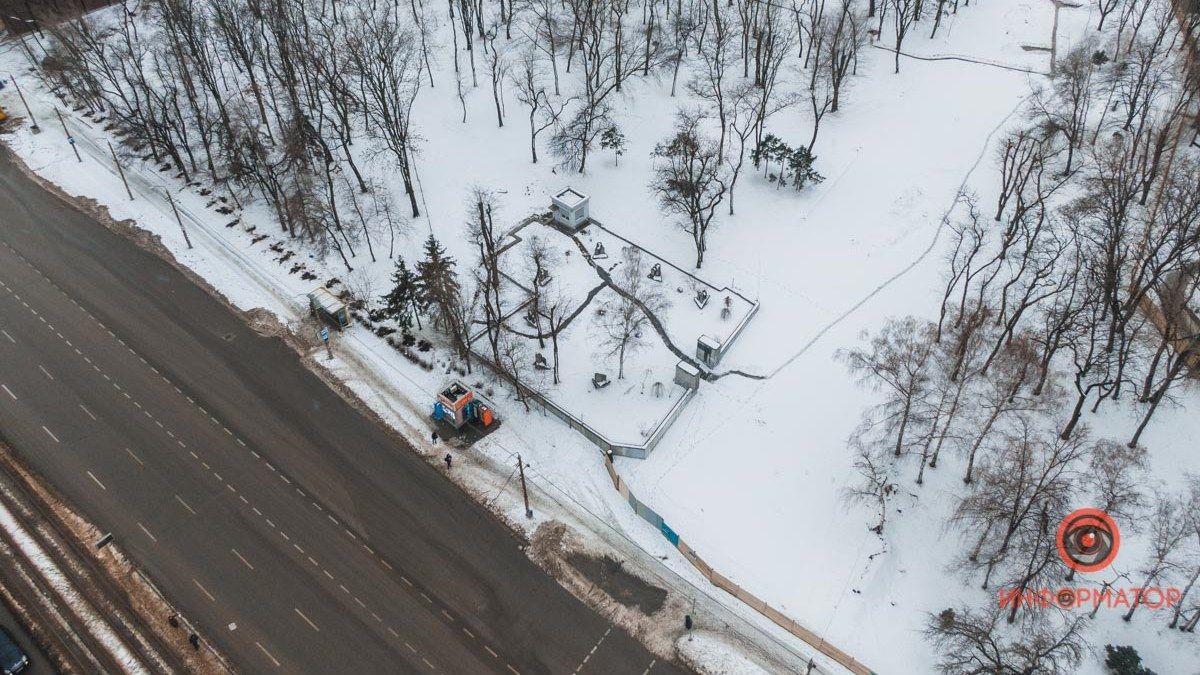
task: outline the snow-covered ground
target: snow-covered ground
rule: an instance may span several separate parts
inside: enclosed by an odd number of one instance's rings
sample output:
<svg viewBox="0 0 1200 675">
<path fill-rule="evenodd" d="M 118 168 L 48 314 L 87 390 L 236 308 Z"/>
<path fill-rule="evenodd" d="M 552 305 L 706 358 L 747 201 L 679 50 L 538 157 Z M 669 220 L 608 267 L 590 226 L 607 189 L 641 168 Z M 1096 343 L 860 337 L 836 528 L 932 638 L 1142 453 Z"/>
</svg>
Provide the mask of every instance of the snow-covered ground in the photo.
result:
<svg viewBox="0 0 1200 675">
<path fill-rule="evenodd" d="M 618 361 L 611 354 L 614 344 L 606 341 L 598 312 L 619 305 L 617 292 L 607 287 L 593 294 L 604 282 L 591 264 L 600 265 L 618 286 L 623 283 L 627 251 L 638 257 L 641 272 L 637 280 L 663 300 L 657 315 L 672 343 L 691 356 L 698 338 L 705 336 L 721 344 L 732 343 L 753 317 L 756 306 L 735 291 L 713 286 L 630 241 L 620 238 L 594 221 L 570 236 L 537 220 L 511 232 L 502 244 L 501 263 L 515 279 L 505 288 L 520 286 L 508 320 L 515 333 L 529 335 L 548 330 L 546 302 L 561 297 L 567 299 L 558 310 L 559 319 L 586 304 L 578 316 L 559 332 L 559 383 L 553 381 L 553 341 L 521 338 L 529 362 L 535 353 L 544 357 L 546 366 L 528 369 L 524 383 L 614 443 L 636 446 L 645 443 L 687 391 L 673 381 L 677 360 L 648 323 L 638 330 L 627 348 L 622 378 Z M 536 244 L 547 258 L 543 264 L 550 272 L 538 288 L 542 302 L 540 324 L 533 319 L 532 290 L 537 272 L 530 260 L 530 248 Z M 476 352 L 488 353 L 482 329 L 473 342 Z M 597 372 L 606 376 L 611 384 L 598 389 L 591 380 Z M 588 251 L 590 261 L 583 258 L 573 238 Z M 696 300 L 701 291 L 707 295 L 705 303 Z"/>
<path fill-rule="evenodd" d="M 996 182 L 992 143 L 1018 118 L 1020 107 L 1049 66 L 1047 53 L 1022 47 L 1049 45 L 1053 8 L 1051 0 L 996 0 L 975 3 L 946 18 L 935 40 L 923 24 L 904 44 L 905 53 L 967 60 L 901 60 L 901 73 L 893 75 L 891 52 L 867 48 L 840 112 L 825 119 L 815 151 L 825 182 L 800 193 L 775 187 L 749 168 L 738 184 L 736 216 L 718 218 L 700 276 L 714 286 L 738 289 L 762 307 L 720 366 L 769 376 L 760 380 L 731 376 L 704 384 L 648 460 L 617 459 L 617 468 L 638 497 L 659 512 L 713 567 L 882 674 L 930 672 L 936 659 L 919 633 L 928 613 L 980 595 L 945 570 L 960 542 L 941 525 L 961 483 L 953 460 L 928 475 L 920 495 L 890 524 L 885 542 L 867 530 L 870 514 L 845 505 L 840 493 L 853 471 L 845 440 L 874 396 L 856 385 L 833 355 L 894 315 L 935 316 L 943 247 L 939 224 L 962 187 L 990 196 Z M 508 125 L 497 129 L 490 92 L 483 87 L 467 92 L 468 120 L 464 125 L 449 63 L 434 64 L 435 88 L 420 93 L 413 115 L 426 151 L 417 163 L 426 214 L 396 240 L 395 249 L 411 262 L 431 231 L 469 268 L 475 256 L 463 226 L 468 189 L 478 184 L 503 195 L 497 222 L 515 223 L 548 207 L 550 196 L 569 184 L 591 196 L 591 213 L 607 228 L 683 269 L 695 263 L 690 237 L 658 212 L 649 190 L 650 150 L 670 132 L 674 109 L 689 102 L 683 93 L 671 99 L 669 76 L 633 82 L 617 115 L 629 147 L 618 168 L 609 153 L 598 152 L 585 175 L 563 175 L 547 161 L 529 164 L 527 135 L 514 101 Z M 45 133 L 16 132 L 8 141 L 35 170 L 72 193 L 90 196 L 159 235 L 168 249 L 242 308 L 263 307 L 292 322 L 302 314 L 302 294 L 314 286 L 275 261 L 269 244 L 287 241 L 263 205 L 248 207 L 238 226 L 206 207 L 211 200 L 143 167 L 132 180 L 171 186 L 181 207 L 210 229 L 190 232 L 195 248 L 188 250 L 164 201 L 128 200 L 102 144 L 91 148 L 80 131 L 85 163 L 77 163 L 54 120 L 49 95 L 23 74 L 20 78 Z M 699 578 L 658 534 L 635 517 L 610 484 L 595 447 L 551 416 L 524 412 L 519 403 L 497 392 L 505 425 L 476 448 L 502 463 L 519 451 L 547 491 L 566 491 L 570 505 L 599 515 L 690 580 Z M 432 372 L 418 368 L 358 327 L 334 346 L 354 353 L 354 363 L 340 354 L 331 365 L 361 397 L 404 430 L 422 430 L 433 394 L 446 380 L 444 349 L 434 346 Z M 1200 649 L 1146 611 L 1128 625 L 1103 612 L 1090 643 L 1133 644 L 1159 673 L 1194 673 Z M 1200 435 L 1200 420 L 1181 408 L 1162 411 L 1144 437 L 1155 475 L 1170 482 L 1200 466 L 1189 440 Z M 299 258 L 323 280 L 336 275 L 351 285 L 383 292 L 391 267 L 382 250 L 373 266 L 359 250 L 350 276 L 336 259 Z M 1083 39 L 1098 20 L 1090 4 L 1060 12 L 1059 52 Z M 634 373 L 655 368 L 650 381 L 670 382 L 675 359 L 655 345 L 638 354 Z M 802 106 L 774 117 L 770 129 L 782 138 L 806 139 L 812 128 Z M 1100 433 L 1124 434 L 1133 419 L 1109 410 L 1103 419 L 1088 419 Z M 587 359 L 574 359 L 563 381 L 582 385 L 594 369 Z M 587 397 L 621 396 L 623 382 L 600 392 L 582 390 L 572 404 L 587 407 Z M 1116 566 L 1133 567 L 1139 551 L 1136 542 L 1123 549 Z M 27 72 L 19 54 L 11 49 L 2 59 L 12 72 Z M 22 109 L 8 89 L 0 97 L 9 112 Z M 697 329 L 687 327 L 678 343 L 689 350 Z M 1100 660 L 1090 657 L 1085 671 L 1100 673 Z M 585 274 L 568 264 L 559 275 Z M 644 420 L 624 420 L 640 431 Z"/>
</svg>

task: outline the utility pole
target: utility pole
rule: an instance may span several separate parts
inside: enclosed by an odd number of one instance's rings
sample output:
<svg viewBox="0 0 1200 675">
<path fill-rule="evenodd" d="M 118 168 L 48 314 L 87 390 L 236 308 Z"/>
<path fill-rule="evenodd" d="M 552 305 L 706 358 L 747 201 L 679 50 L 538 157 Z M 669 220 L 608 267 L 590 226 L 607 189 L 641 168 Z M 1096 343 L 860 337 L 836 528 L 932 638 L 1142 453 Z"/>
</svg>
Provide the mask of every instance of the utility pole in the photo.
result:
<svg viewBox="0 0 1200 675">
<path fill-rule="evenodd" d="M 74 152 L 78 162 L 83 163 L 77 147 L 75 138 L 71 135 L 66 126 L 65 121 L 59 110 L 56 107 L 55 110 L 68 142 Z"/>
<path fill-rule="evenodd" d="M 164 193 L 171 205 L 179 227 L 183 235 L 188 249 L 192 249 L 193 247 L 190 241 L 187 231 L 182 222 L 181 217 L 169 190 L 164 189 Z"/>
<path fill-rule="evenodd" d="M 124 186 L 131 201 L 135 200 L 134 199 L 122 167 L 113 147 L 110 141 L 107 143 L 119 174 L 123 182 Z"/>
<path fill-rule="evenodd" d="M 31 125 L 30 129 L 32 133 L 36 134 L 42 132 L 19 86 L 15 77 L 10 72 L 10 78 L 27 112 Z"/>
<path fill-rule="evenodd" d="M 525 509 L 526 518 L 533 518 L 533 513 L 530 508 L 523 462 L 520 454 L 518 454 L 518 466 L 520 477 Z"/>
</svg>

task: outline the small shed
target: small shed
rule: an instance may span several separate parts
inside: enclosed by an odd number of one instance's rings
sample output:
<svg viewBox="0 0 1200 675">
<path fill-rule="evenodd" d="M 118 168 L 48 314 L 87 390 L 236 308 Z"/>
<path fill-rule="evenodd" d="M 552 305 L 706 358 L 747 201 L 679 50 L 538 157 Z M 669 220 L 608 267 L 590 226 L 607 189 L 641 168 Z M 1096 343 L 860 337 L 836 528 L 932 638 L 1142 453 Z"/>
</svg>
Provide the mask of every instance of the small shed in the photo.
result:
<svg viewBox="0 0 1200 675">
<path fill-rule="evenodd" d="M 719 361 L 722 354 L 720 342 L 706 335 L 700 335 L 697 341 L 696 350 L 696 358 L 709 367 L 715 367 Z"/>
<path fill-rule="evenodd" d="M 332 324 L 340 330 L 350 325 L 350 317 L 347 304 L 326 288 L 322 286 L 307 294 L 311 313 L 324 322 Z"/>
<path fill-rule="evenodd" d="M 700 370 L 685 361 L 679 361 L 677 364 L 674 379 L 675 383 L 687 389 L 698 389 L 701 377 Z"/>
<path fill-rule="evenodd" d="M 585 225 L 590 220 L 589 209 L 589 197 L 568 186 L 567 188 L 552 197 L 553 215 L 554 220 L 567 227 L 576 230 Z"/>
</svg>

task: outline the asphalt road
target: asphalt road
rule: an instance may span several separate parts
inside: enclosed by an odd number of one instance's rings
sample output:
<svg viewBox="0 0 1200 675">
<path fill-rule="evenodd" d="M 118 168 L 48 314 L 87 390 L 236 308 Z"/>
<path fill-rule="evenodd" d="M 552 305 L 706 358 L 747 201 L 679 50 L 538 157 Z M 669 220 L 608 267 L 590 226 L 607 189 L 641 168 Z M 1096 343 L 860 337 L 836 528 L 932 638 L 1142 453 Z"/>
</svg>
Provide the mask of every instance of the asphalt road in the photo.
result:
<svg viewBox="0 0 1200 675">
<path fill-rule="evenodd" d="M 306 369 L 282 342 L 255 334 L 233 313 L 168 265 L 38 187 L 14 167 L 7 150 L 0 149 L 0 435 L 102 529 L 110 530 L 134 559 L 244 672 L 680 673 L 675 665 L 656 660 L 639 643 L 569 594 L 524 556 L 515 537 L 432 467 L 355 410 Z"/>
<path fill-rule="evenodd" d="M 55 668 L 51 659 L 40 647 L 5 601 L 0 600 L 0 623 L 11 635 L 27 656 L 29 660 L 29 667 L 24 671 L 30 675 L 41 675 L 55 673 Z"/>
</svg>

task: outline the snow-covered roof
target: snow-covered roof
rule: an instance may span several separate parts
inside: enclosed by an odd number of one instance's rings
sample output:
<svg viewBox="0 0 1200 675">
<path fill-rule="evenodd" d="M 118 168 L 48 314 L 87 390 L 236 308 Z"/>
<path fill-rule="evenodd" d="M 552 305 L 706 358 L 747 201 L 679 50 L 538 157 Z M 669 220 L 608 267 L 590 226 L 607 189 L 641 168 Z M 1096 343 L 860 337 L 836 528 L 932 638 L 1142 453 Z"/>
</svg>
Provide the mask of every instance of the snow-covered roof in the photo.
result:
<svg viewBox="0 0 1200 675">
<path fill-rule="evenodd" d="M 451 403 L 456 404 L 464 397 L 469 396 L 473 391 L 460 381 L 456 380 L 448 385 L 441 393 L 441 397 L 445 399 Z"/>
<path fill-rule="evenodd" d="M 679 361 L 676 368 L 690 375 L 699 375 L 700 370 L 692 365 L 685 361 Z"/>
<path fill-rule="evenodd" d="M 325 287 L 319 287 L 308 294 L 308 297 L 316 303 L 321 309 L 331 314 L 335 313 L 344 308 L 346 304 Z"/>
<path fill-rule="evenodd" d="M 574 208 L 580 205 L 588 199 L 588 197 L 576 191 L 572 188 L 568 187 L 553 197 L 566 208 Z"/>
<path fill-rule="evenodd" d="M 718 350 L 720 347 L 720 342 L 706 335 L 701 335 L 698 339 L 698 343 L 703 345 L 708 348 L 714 350 Z"/>
</svg>

